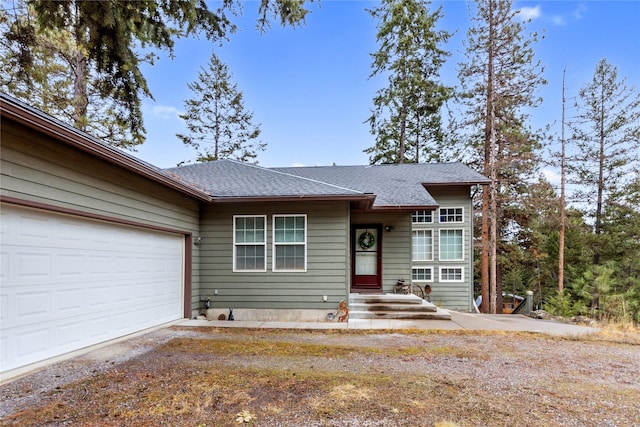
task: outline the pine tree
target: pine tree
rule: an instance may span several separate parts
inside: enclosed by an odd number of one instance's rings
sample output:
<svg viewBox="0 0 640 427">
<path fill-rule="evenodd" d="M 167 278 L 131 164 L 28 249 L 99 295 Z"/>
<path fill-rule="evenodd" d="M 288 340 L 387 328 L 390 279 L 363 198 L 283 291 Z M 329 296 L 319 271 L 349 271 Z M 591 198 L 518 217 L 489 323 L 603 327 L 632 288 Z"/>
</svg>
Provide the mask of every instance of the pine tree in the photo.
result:
<svg viewBox="0 0 640 427">
<path fill-rule="evenodd" d="M 564 290 L 564 264 L 566 216 L 566 153 L 565 126 L 565 106 L 566 102 L 565 93 L 565 83 L 566 67 L 563 71 L 562 85 L 561 140 L 560 163 L 561 176 L 560 189 L 560 201 L 559 199 L 560 210 L 559 214 L 560 218 L 559 237 L 558 260 L 558 293 L 561 298 Z"/>
<path fill-rule="evenodd" d="M 203 162 L 231 158 L 241 161 L 255 161 L 258 151 L 265 150 L 266 144 L 259 142 L 254 142 L 260 134 L 259 126 L 252 123 L 253 113 L 245 111 L 242 93 L 232 81 L 232 76 L 227 67 L 213 52 L 207 68 L 201 67 L 196 81 L 188 84 L 195 97 L 184 102 L 186 113 L 179 116 L 186 122 L 189 134 L 176 134 L 187 145 L 193 146 L 198 152 L 197 162 Z"/>
<path fill-rule="evenodd" d="M 4 36 L 0 48 L 0 86 L 4 91 L 53 116 L 114 146 L 131 149 L 144 141 L 144 128 L 141 123 L 134 128 L 129 126 L 130 115 L 116 99 L 104 97 L 101 92 L 103 87 L 101 80 L 83 53 L 82 47 L 78 44 L 71 28 L 60 30 L 43 30 L 34 19 L 32 8 L 25 8 L 26 15 L 21 15 L 12 20 L 3 14 L 0 23 Z M 29 30 L 29 21 L 33 32 L 30 36 L 34 39 L 33 45 L 28 52 L 29 71 L 25 73 L 20 64 L 22 55 L 27 53 L 14 38 L 22 31 Z"/>
<path fill-rule="evenodd" d="M 453 90 L 439 82 L 439 70 L 449 53 L 439 47 L 451 37 L 448 32 L 435 30 L 436 23 L 442 16 L 441 8 L 430 14 L 428 9 L 430 2 L 422 0 L 383 0 L 380 6 L 368 12 L 379 21 L 377 39 L 381 48 L 373 55 L 372 72 L 371 77 L 387 72 L 389 85 L 379 90 L 373 100 L 374 108 L 368 121 L 371 127 L 371 132 L 376 138 L 376 145 L 363 151 L 370 154 L 370 163 L 399 163 L 438 159 L 444 140 L 440 113 L 443 105 L 453 95 Z"/>
<path fill-rule="evenodd" d="M 123 133 L 131 136 L 131 146 L 144 141 L 144 131 L 141 103 L 142 97 L 153 98 L 140 68 L 141 63 L 157 59 L 153 49 L 168 51 L 171 56 L 176 39 L 202 33 L 213 42 L 225 38 L 237 28 L 227 16 L 237 14 L 242 5 L 237 0 L 223 0 L 217 10 L 210 10 L 205 0 L 171 0 L 159 2 L 152 0 L 70 1 L 26 0 L 25 3 L 3 5 L 1 19 L 6 22 L 9 29 L 3 36 L 14 45 L 10 49 L 16 54 L 11 61 L 17 74 L 24 73 L 31 79 L 42 73 L 41 39 L 38 35 L 61 37 L 70 43 L 71 50 L 64 49 L 55 53 L 64 59 L 71 87 L 71 105 L 57 105 L 59 110 L 71 115 L 70 123 L 88 132 L 104 112 L 111 115 L 100 128 L 112 134 Z M 303 21 L 308 11 L 304 7 L 304 0 L 265 0 L 259 3 L 259 28 L 264 29 L 272 18 L 279 19 L 282 25 L 296 25 Z M 103 113 L 91 117 L 89 104 L 101 99 L 103 104 L 94 109 Z M 29 90 L 42 89 L 49 92 L 57 92 L 45 84 L 25 88 Z M 138 54 L 141 50 L 148 51 L 145 55 Z M 46 99 L 50 94 L 43 92 Z M 34 92 L 33 97 L 41 95 Z"/>
<path fill-rule="evenodd" d="M 597 266 L 600 262 L 599 238 L 603 230 L 603 215 L 606 204 L 616 204 L 616 195 L 621 195 L 620 190 L 628 183 L 633 171 L 637 169 L 640 164 L 638 160 L 638 148 L 640 144 L 640 93 L 626 85 L 626 78 L 618 79 L 617 68 L 603 59 L 597 64 L 592 81 L 581 88 L 576 104 L 577 116 L 572 123 L 573 134 L 572 138 L 576 145 L 578 154 L 574 157 L 569 165 L 574 182 L 586 188 L 577 194 L 590 206 L 596 206 L 588 212 L 592 219 L 595 238 L 593 261 Z"/>
<path fill-rule="evenodd" d="M 526 179 L 530 178 L 538 162 L 539 136 L 528 128 L 526 109 L 537 106 L 540 100 L 535 93 L 545 81 L 542 77 L 542 67 L 535 59 L 532 44 L 538 39 L 535 34 L 525 38 L 523 25 L 519 20 L 510 0 L 479 0 L 473 26 L 469 29 L 466 49 L 469 62 L 461 64 L 459 75 L 465 94 L 468 120 L 465 124 L 471 129 L 470 145 L 477 150 L 478 156 L 482 161 L 485 175 L 492 181 L 483 192 L 481 274 L 482 281 L 483 310 L 496 313 L 500 278 L 498 259 L 499 250 L 498 243 L 510 218 L 510 204 L 514 203 L 525 189 Z M 481 145 L 477 143 L 479 134 L 484 135 Z"/>
</svg>

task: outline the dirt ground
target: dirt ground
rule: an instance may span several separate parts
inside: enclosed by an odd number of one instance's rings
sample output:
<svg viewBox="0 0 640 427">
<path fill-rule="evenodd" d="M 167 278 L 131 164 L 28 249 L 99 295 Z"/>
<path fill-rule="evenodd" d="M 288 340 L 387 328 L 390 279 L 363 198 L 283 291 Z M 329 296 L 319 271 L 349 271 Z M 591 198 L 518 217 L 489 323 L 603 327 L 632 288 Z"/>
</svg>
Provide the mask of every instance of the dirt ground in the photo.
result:
<svg viewBox="0 0 640 427">
<path fill-rule="evenodd" d="M 458 426 L 640 426 L 640 338 L 624 339 L 603 333 L 586 337 L 574 338 L 521 333 L 416 330 L 394 331 L 220 329 L 174 326 L 137 337 L 43 369 L 30 375 L 0 386 L 0 424 L 10 426 L 334 426 L 433 426 L 446 421 Z"/>
</svg>

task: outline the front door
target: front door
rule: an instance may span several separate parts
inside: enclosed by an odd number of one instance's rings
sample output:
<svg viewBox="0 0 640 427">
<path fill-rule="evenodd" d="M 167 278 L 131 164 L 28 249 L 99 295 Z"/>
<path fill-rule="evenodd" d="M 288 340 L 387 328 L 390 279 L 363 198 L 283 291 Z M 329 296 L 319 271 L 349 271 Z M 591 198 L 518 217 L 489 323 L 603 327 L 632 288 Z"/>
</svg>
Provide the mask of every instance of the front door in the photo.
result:
<svg viewBox="0 0 640 427">
<path fill-rule="evenodd" d="M 381 276 L 382 259 L 381 224 L 367 224 L 365 225 L 353 225 L 352 230 L 352 279 L 351 292 L 357 293 L 364 292 L 382 292 L 382 281 Z"/>
</svg>

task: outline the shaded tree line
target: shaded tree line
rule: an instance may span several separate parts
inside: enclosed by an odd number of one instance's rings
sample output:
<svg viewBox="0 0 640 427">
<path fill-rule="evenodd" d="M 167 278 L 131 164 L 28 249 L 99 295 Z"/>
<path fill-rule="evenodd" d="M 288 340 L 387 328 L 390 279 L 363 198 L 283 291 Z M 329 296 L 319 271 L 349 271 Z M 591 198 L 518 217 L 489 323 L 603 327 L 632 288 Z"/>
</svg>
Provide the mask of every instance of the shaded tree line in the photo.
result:
<svg viewBox="0 0 640 427">
<path fill-rule="evenodd" d="M 375 144 L 366 150 L 372 164 L 437 161 L 464 161 L 486 175 L 492 181 L 480 193 L 476 271 L 477 292 L 483 296 L 483 311 L 499 312 L 502 292 L 520 294 L 533 289 L 537 305 L 562 315 L 585 314 L 600 318 L 640 321 L 640 178 L 638 160 L 640 141 L 640 96 L 606 59 L 597 64 L 592 81 L 585 83 L 575 98 L 574 115 L 567 120 L 567 135 L 560 138 L 570 150 L 559 155 L 569 182 L 579 188 L 568 206 L 562 192 L 540 175 L 547 164 L 542 151 L 559 137 L 531 127 L 531 116 L 542 101 L 537 93 L 546 82 L 544 68 L 534 55 L 538 34 L 528 34 L 511 0 L 478 0 L 470 4 L 471 23 L 465 42 L 466 62 L 459 64 L 458 87 L 444 85 L 439 72 L 450 53 L 444 47 L 452 34 L 439 27 L 442 9 L 431 10 L 431 3 L 424 0 L 384 0 L 368 13 L 377 21 L 379 51 L 372 53 L 371 77 L 384 77 L 387 83 L 375 95 L 368 121 Z M 17 0 L 1 11 L 1 89 L 114 145 L 130 149 L 144 141 L 144 125 L 140 107 L 141 97 L 153 97 L 139 68 L 142 62 L 158 60 L 155 51 L 172 51 L 176 39 L 202 33 L 212 41 L 222 41 L 236 30 L 232 20 L 241 4 L 236 0 L 223 0 L 214 11 L 203 1 L 121 1 L 101 2 Z M 250 162 L 265 145 L 255 140 L 261 132 L 243 105 L 242 95 L 225 65 L 214 55 L 190 87 L 196 96 L 185 103 L 189 134 L 178 135 L 183 142 L 198 149 L 198 162 L 230 157 Z M 259 3 L 259 27 L 264 30 L 272 19 L 294 27 L 305 20 L 304 0 L 266 0 Z"/>
<path fill-rule="evenodd" d="M 537 92 L 546 84 L 544 66 L 534 57 L 538 34 L 528 34 L 511 0 L 477 0 L 470 9 L 472 24 L 465 39 L 466 62 L 459 64 L 459 86 L 451 89 L 440 82 L 439 69 L 448 53 L 443 46 L 450 34 L 438 29 L 441 8 L 429 13 L 431 2 L 419 0 L 387 0 L 370 13 L 379 21 L 377 38 L 381 49 L 373 54 L 373 75 L 383 74 L 388 84 L 377 92 L 369 122 L 377 143 L 366 151 L 372 163 L 394 163 L 428 161 L 464 161 L 485 174 L 492 182 L 479 193 L 476 256 L 476 294 L 482 294 L 484 312 L 500 312 L 502 293 L 524 295 L 527 290 L 534 290 L 535 305 L 563 315 L 584 314 L 599 318 L 640 321 L 640 221 L 638 155 L 640 140 L 640 98 L 636 89 L 618 77 L 616 67 L 604 60 L 597 64 L 592 81 L 581 87 L 574 105 L 575 116 L 568 123 L 568 138 L 561 137 L 573 155 L 561 158 L 570 183 L 579 187 L 570 205 L 565 203 L 564 190 L 542 177 L 542 169 L 550 165 L 549 156 L 544 156 L 544 149 L 557 145 L 557 138 L 546 129 L 531 129 L 531 117 L 542 100 Z M 448 104 L 456 111 L 452 116 Z"/>
</svg>

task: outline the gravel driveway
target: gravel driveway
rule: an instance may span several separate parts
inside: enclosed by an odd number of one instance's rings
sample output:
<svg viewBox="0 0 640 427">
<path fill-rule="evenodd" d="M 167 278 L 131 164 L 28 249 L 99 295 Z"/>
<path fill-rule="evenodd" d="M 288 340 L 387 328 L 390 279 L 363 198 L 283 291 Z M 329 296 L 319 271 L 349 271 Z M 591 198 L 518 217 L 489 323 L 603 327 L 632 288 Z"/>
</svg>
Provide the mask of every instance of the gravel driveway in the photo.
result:
<svg viewBox="0 0 640 427">
<path fill-rule="evenodd" d="M 0 387 L 2 425 L 38 426 L 43 425 L 155 425 L 220 426 L 230 425 L 285 426 L 429 426 L 448 420 L 458 426 L 535 426 L 546 425 L 573 426 L 640 426 L 640 345 L 595 338 L 571 338 L 525 333 L 462 331 L 384 331 L 224 329 L 173 326 L 115 344 L 54 365 Z"/>
</svg>

